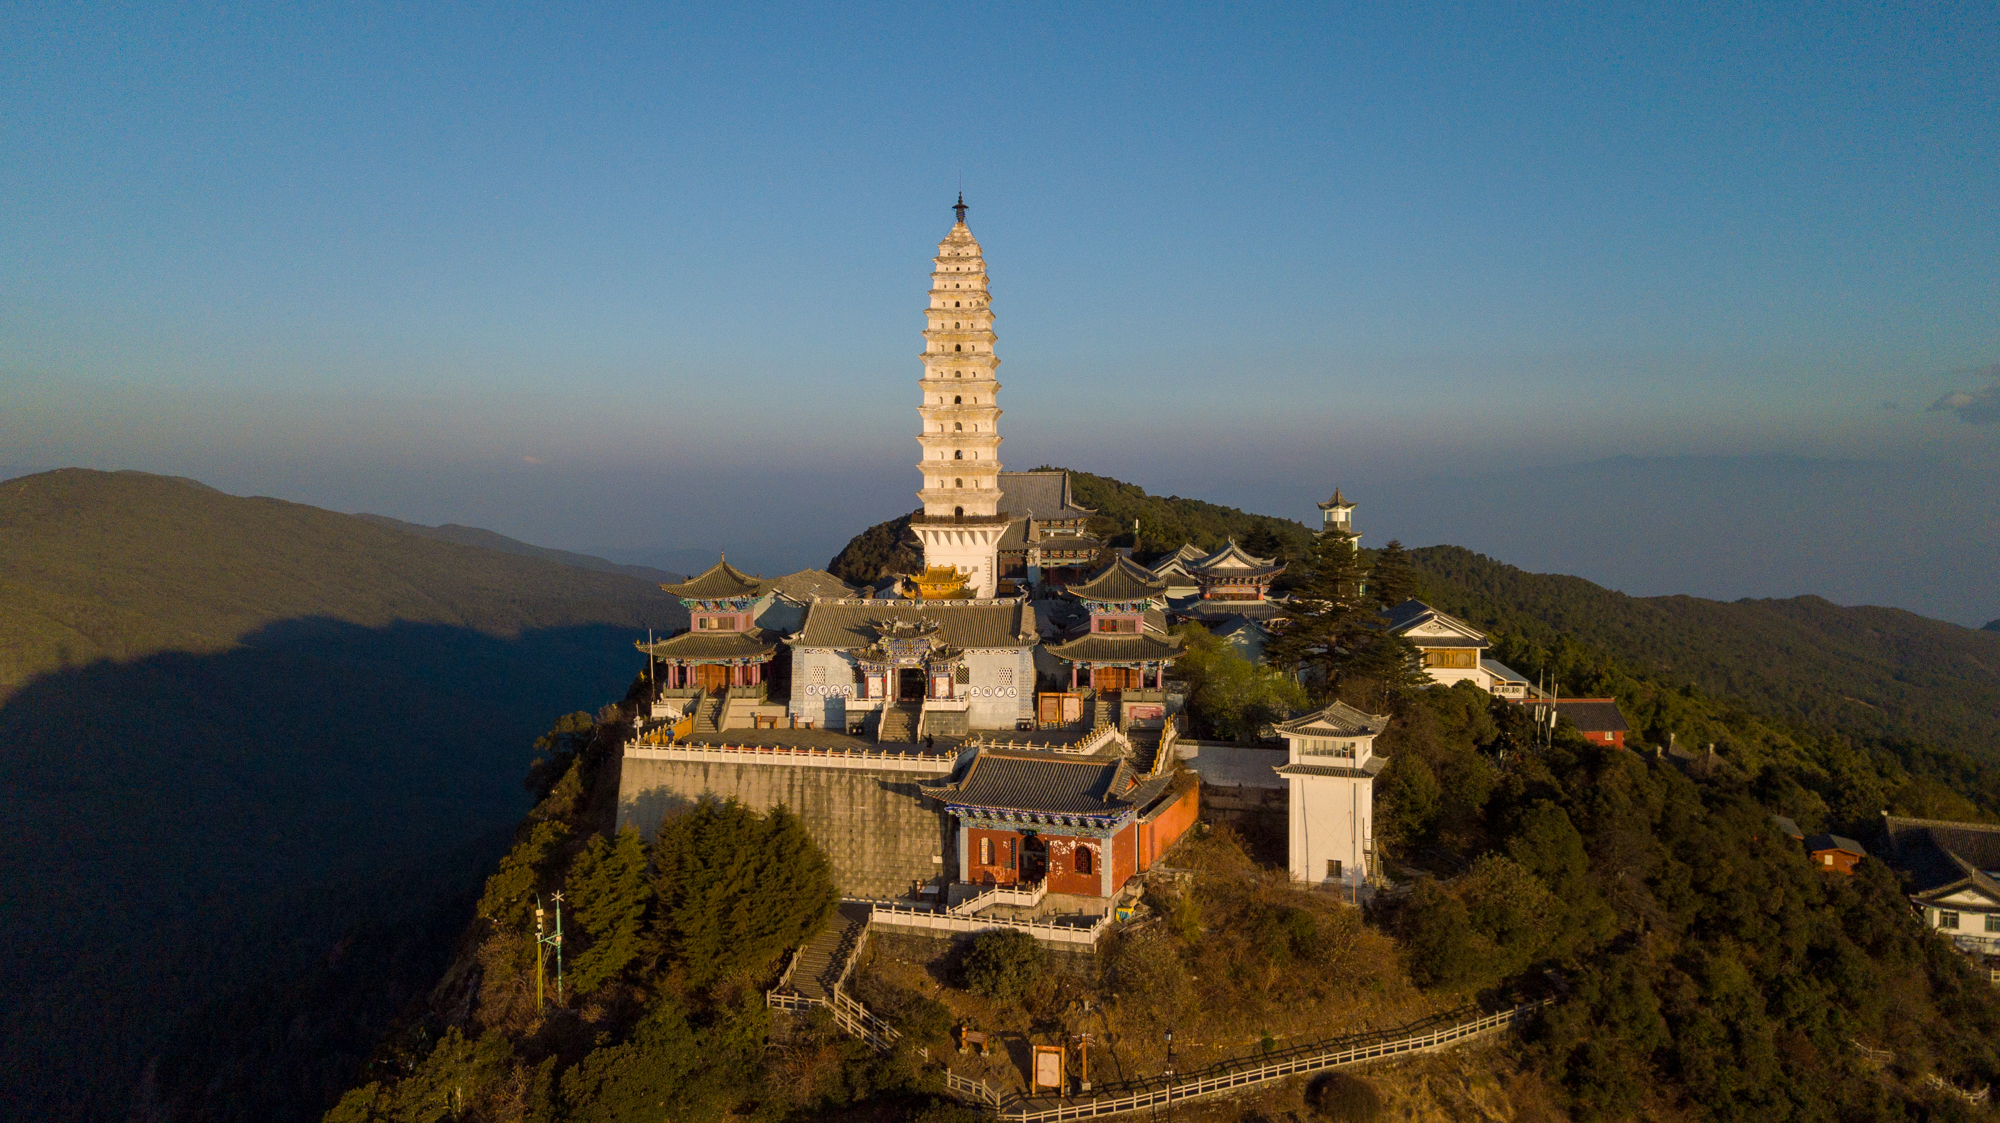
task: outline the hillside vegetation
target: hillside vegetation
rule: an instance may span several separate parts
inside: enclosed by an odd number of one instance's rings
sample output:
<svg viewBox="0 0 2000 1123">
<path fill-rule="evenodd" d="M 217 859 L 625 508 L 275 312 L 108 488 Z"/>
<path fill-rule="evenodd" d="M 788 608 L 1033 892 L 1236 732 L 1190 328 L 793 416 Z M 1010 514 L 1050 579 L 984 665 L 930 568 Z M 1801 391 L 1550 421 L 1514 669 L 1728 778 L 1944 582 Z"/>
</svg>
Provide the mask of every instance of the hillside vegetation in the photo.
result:
<svg viewBox="0 0 2000 1123">
<path fill-rule="evenodd" d="M 1411 560 L 1427 580 L 1422 594 L 1434 605 L 1494 632 L 1502 657 L 1537 663 L 1552 657 L 1562 635 L 1672 685 L 1689 684 L 1774 719 L 1865 738 L 1941 746 L 2000 766 L 2000 635 L 1928 619 L 1899 609 L 1837 606 L 1818 597 L 1720 602 L 1685 596 L 1635 598 L 1569 576 L 1532 574 L 1458 547 L 1437 546 L 1410 551 Z"/>
<path fill-rule="evenodd" d="M 519 779 L 549 715 L 619 697 L 632 673 L 634 636 L 684 623 L 679 605 L 646 581 L 420 537 L 358 518 L 271 499 L 234 497 L 185 479 L 65 469 L 0 483 L 0 795 L 9 843 L 0 854 L 0 940 L 10 949 L 0 979 L 11 1005 L 0 1026 L 0 1100 L 23 1119 L 124 1118 L 135 1099 L 186 1118 L 300 1119 L 321 1111 L 413 988 L 428 988 L 463 917 L 456 912 L 527 803 Z"/>
</svg>

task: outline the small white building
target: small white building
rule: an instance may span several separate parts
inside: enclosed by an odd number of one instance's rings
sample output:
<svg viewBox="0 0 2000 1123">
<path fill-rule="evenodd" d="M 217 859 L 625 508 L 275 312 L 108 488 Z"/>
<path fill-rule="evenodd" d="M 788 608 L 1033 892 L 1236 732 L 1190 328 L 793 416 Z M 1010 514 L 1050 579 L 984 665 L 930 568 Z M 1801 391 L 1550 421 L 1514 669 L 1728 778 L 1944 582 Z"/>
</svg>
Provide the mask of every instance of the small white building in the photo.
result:
<svg viewBox="0 0 2000 1123">
<path fill-rule="evenodd" d="M 1373 752 L 1374 741 L 1389 721 L 1336 701 L 1322 710 L 1271 727 L 1287 743 L 1287 762 L 1274 769 L 1289 785 L 1289 870 L 1292 881 L 1343 888 L 1358 894 L 1373 876 L 1373 782 L 1388 761 Z"/>
</svg>

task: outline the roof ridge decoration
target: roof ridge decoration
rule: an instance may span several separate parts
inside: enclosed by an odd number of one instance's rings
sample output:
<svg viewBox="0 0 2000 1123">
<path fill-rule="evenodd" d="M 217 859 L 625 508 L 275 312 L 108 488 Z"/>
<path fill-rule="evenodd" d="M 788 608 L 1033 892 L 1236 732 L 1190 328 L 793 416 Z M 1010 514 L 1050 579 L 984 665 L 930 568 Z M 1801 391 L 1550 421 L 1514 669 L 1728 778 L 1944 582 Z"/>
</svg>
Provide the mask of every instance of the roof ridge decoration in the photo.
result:
<svg viewBox="0 0 2000 1123">
<path fill-rule="evenodd" d="M 1231 537 L 1225 540 L 1225 546 L 1200 560 L 1197 568 L 1208 569 L 1213 568 L 1230 559 L 1235 558 L 1247 563 L 1247 567 L 1254 569 L 1272 567 L 1276 558 L 1259 558 L 1245 550 Z"/>
<path fill-rule="evenodd" d="M 1390 721 L 1389 716 L 1367 713 L 1338 699 L 1317 710 L 1282 722 L 1274 723 L 1272 727 L 1276 731 L 1303 736 L 1330 731 L 1335 735 L 1359 736 L 1380 734 Z"/>
<path fill-rule="evenodd" d="M 1109 565 L 1088 582 L 1069 586 L 1066 591 L 1076 599 L 1103 603 L 1128 604 L 1165 596 L 1167 586 L 1154 572 L 1122 555 L 1114 555 Z"/>
<path fill-rule="evenodd" d="M 660 588 L 667 593 L 689 600 L 717 600 L 741 598 L 753 598 L 760 596 L 770 581 L 744 573 L 728 563 L 724 554 L 717 563 L 701 574 L 679 583 L 661 583 Z"/>
</svg>

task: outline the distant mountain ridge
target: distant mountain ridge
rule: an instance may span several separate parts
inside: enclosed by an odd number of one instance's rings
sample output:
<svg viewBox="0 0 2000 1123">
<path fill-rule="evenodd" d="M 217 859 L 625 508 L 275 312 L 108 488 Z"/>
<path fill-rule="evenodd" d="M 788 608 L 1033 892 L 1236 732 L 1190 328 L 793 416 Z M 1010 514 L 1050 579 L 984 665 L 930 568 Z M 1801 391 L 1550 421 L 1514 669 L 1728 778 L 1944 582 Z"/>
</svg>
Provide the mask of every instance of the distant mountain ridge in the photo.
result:
<svg viewBox="0 0 2000 1123">
<path fill-rule="evenodd" d="M 1635 598 L 1571 576 L 1530 573 L 1458 547 L 1432 546 L 1411 551 L 1412 561 L 1429 580 L 1425 595 L 1435 606 L 1532 644 L 1548 645 L 1564 632 L 1668 681 L 1692 683 L 1711 695 L 1729 698 L 1767 717 L 1862 735 L 1936 744 L 1991 762 L 2000 760 L 2000 635 L 1885 607 L 1842 607 L 1816 596 L 1723 602 L 1687 596 Z"/>
<path fill-rule="evenodd" d="M 0 1115 L 51 1120 L 197 1117 L 272 1120 L 316 1119 L 418 979 L 428 987 L 444 945 L 463 922 L 450 900 L 473 887 L 527 803 L 520 784 L 538 736 L 557 715 L 620 699 L 640 666 L 633 639 L 686 626 L 686 611 L 653 580 L 522 552 L 449 541 L 372 520 L 268 498 L 236 497 L 188 479 L 68 468 L 0 482 L 0 830 L 0 938 L 12 952 L 0 970 L 11 1013 L 0 1025 Z M 333 974 L 318 1006 L 306 1003 L 293 983 L 314 963 Z M 135 1111 L 135 1086 L 178 1108 Z M 367 928 L 350 964 L 335 943 Z"/>
<path fill-rule="evenodd" d="M 686 575 L 649 566 L 617 563 L 601 557 L 534 545 L 485 529 L 447 523 L 435 527 L 412 523 L 377 514 L 359 513 L 355 517 L 418 536 L 538 559 L 598 572 L 617 573 L 657 583 L 677 583 L 686 579 Z"/>
</svg>

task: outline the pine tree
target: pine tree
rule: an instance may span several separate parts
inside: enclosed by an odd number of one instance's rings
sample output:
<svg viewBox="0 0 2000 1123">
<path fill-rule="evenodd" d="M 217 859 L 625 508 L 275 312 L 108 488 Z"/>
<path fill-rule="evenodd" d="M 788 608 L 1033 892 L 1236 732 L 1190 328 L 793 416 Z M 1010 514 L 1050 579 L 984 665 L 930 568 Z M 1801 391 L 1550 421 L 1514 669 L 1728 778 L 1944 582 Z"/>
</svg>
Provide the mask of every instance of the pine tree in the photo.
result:
<svg viewBox="0 0 2000 1123">
<path fill-rule="evenodd" d="M 661 826 L 652 852 L 660 921 L 655 938 L 660 951 L 681 963 L 694 986 L 708 986 L 738 972 L 761 968 L 823 927 L 838 901 L 829 863 L 795 815 L 783 806 L 762 817 L 735 801 L 706 800 Z"/>
<path fill-rule="evenodd" d="M 1304 584 L 1295 590 L 1285 610 L 1285 622 L 1267 650 L 1267 659 L 1277 666 L 1299 666 L 1315 673 L 1325 696 L 1333 696 L 1343 671 L 1378 626 L 1373 603 L 1365 599 L 1362 590 L 1364 575 L 1351 537 L 1327 531 L 1314 543 L 1311 571 Z"/>
<path fill-rule="evenodd" d="M 637 832 L 628 825 L 613 838 L 599 835 L 577 857 L 568 875 L 566 896 L 573 925 L 585 938 L 571 962 L 571 982 L 577 994 L 587 994 L 624 971 L 641 953 L 642 927 L 656 895 L 647 874 L 645 850 Z"/>
<path fill-rule="evenodd" d="M 1379 552 L 1368 576 L 1368 591 L 1382 608 L 1391 608 L 1414 596 L 1417 591 L 1417 577 L 1406 552 L 1399 540 L 1392 539 Z"/>
</svg>

